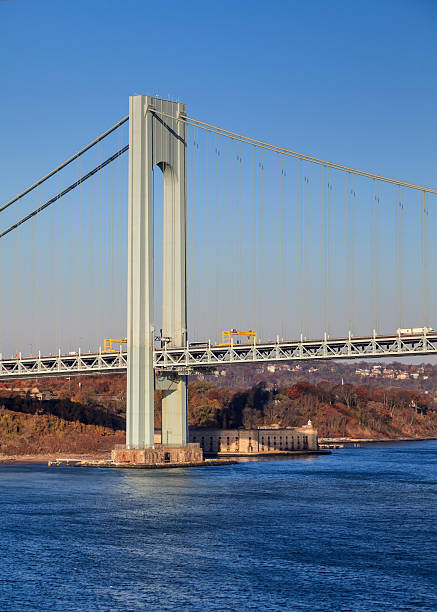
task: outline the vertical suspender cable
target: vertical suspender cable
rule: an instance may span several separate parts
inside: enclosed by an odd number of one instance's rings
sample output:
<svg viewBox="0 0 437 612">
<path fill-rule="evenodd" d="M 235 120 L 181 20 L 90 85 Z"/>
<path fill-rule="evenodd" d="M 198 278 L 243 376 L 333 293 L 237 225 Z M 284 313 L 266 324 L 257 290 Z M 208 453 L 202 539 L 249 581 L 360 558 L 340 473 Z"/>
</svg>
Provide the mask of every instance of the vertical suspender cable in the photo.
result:
<svg viewBox="0 0 437 612">
<path fill-rule="evenodd" d="M 86 285 L 84 285 L 84 277 L 82 259 L 83 255 L 82 250 L 83 243 L 82 238 L 83 229 L 82 228 L 82 186 L 81 183 L 78 187 L 78 204 L 77 223 L 78 227 L 77 234 L 77 238 L 75 246 L 75 252 L 74 256 L 77 262 L 78 272 L 78 284 L 75 288 L 75 298 L 76 310 L 77 332 L 79 336 L 76 341 L 79 343 L 78 348 L 81 348 L 81 321 L 83 309 L 83 303 L 84 299 L 79 297 L 86 291 Z M 78 167 L 79 176 L 82 176 L 81 172 L 82 170 L 82 161 L 78 160 L 79 168 Z"/>
<path fill-rule="evenodd" d="M 35 334 L 33 338 L 34 344 L 32 353 L 36 354 L 39 346 L 40 325 L 38 324 L 39 312 L 39 303 L 38 294 L 40 281 L 39 274 L 39 251 L 40 247 L 39 238 L 39 220 L 36 218 L 36 228 L 34 232 L 34 250 L 33 254 L 34 270 L 34 290 L 32 298 L 32 312 L 34 316 L 32 318 L 33 324 L 33 328 Z M 36 192 L 37 196 L 41 191 L 40 187 Z"/>
<path fill-rule="evenodd" d="M 197 183 L 197 171 L 196 162 L 197 158 L 196 149 L 196 128 L 192 127 L 193 139 L 193 180 L 192 197 L 189 198 L 189 203 L 192 202 L 188 216 L 189 222 L 188 226 L 189 238 L 189 252 L 192 256 L 189 260 L 188 274 L 188 278 L 190 282 L 191 291 L 189 293 L 189 303 L 188 313 L 189 317 L 188 324 L 188 328 L 190 332 L 190 338 L 197 341 L 197 321 L 196 300 L 197 286 L 196 263 L 197 258 L 196 254 L 197 248 L 196 225 L 197 215 L 197 203 L 196 199 Z M 186 130 L 189 130 L 188 125 Z"/>
<path fill-rule="evenodd" d="M 327 326 L 329 332 L 330 330 L 331 297 L 331 243 L 332 221 L 332 169 L 328 169 L 328 183 L 327 188 L 328 192 L 327 209 L 327 282 Z"/>
<path fill-rule="evenodd" d="M 193 185 L 192 198 L 189 199 L 189 204 L 192 200 L 192 205 L 189 210 L 190 214 L 188 218 L 191 222 L 188 227 L 191 232 L 189 241 L 191 256 L 191 260 L 188 271 L 192 289 L 189 293 L 190 299 L 188 313 L 188 327 L 190 334 L 190 338 L 195 341 L 198 337 L 197 320 L 197 306 L 196 302 L 197 298 L 197 230 L 196 226 L 197 224 L 197 131 L 196 127 L 192 127 L 193 139 Z M 187 130 L 189 129 L 187 125 Z"/>
<path fill-rule="evenodd" d="M 75 206 L 77 195 L 76 189 L 70 194 L 71 202 L 63 206 L 64 218 L 63 224 L 67 230 L 61 240 L 62 244 L 63 256 L 62 261 L 65 268 L 62 276 L 69 276 L 69 281 L 67 282 L 64 297 L 64 305 L 62 313 L 63 322 L 65 322 L 63 336 L 64 343 L 63 344 L 64 349 L 69 351 L 74 349 L 73 343 L 74 341 L 73 335 L 74 331 L 74 321 L 72 309 L 72 293 L 75 282 L 75 266 L 72 257 L 72 244 L 75 232 Z M 72 164 L 71 170 L 74 174 L 76 164 Z"/>
<path fill-rule="evenodd" d="M 241 327 L 245 322 L 245 315 L 242 316 L 242 311 L 245 312 L 246 306 L 246 299 L 243 303 L 244 292 L 243 283 L 244 285 L 243 272 L 243 262 L 242 239 L 242 183 L 243 179 L 242 172 L 243 174 L 242 153 L 242 145 L 240 142 L 239 161 L 239 187 L 238 210 L 237 240 L 238 252 L 239 273 L 238 288 L 238 305 L 237 322 L 241 321 L 237 324 Z"/>
<path fill-rule="evenodd" d="M 304 246 L 303 250 L 304 262 L 304 299 L 303 322 L 305 333 L 308 334 L 309 330 L 310 315 L 309 311 L 310 303 L 310 267 L 309 248 L 310 220 L 310 189 L 309 166 L 307 161 L 305 167 L 304 196 L 303 222 L 304 224 Z"/>
<path fill-rule="evenodd" d="M 18 293 L 19 284 L 18 280 L 22 274 L 22 272 L 19 267 L 20 256 L 19 231 L 14 231 L 12 237 L 12 245 L 13 260 L 12 273 L 10 277 L 12 286 L 12 295 L 11 304 L 15 304 L 16 308 L 12 308 L 11 316 L 13 323 L 13 334 L 14 342 L 13 351 L 16 355 L 20 349 L 17 342 L 18 339 L 21 303 L 19 297 L 19 291 Z"/>
<path fill-rule="evenodd" d="M 278 333 L 280 316 L 279 309 L 279 284 L 278 280 L 279 258 L 279 250 L 280 246 L 279 241 L 278 212 L 278 188 L 277 179 L 278 153 L 275 152 L 274 157 L 274 246 L 274 263 L 273 286 L 273 291 L 272 295 L 274 300 L 274 329 L 275 335 Z"/>
<path fill-rule="evenodd" d="M 240 175 L 240 151 L 238 143 L 235 148 L 235 156 L 234 161 L 235 167 L 234 190 L 234 205 L 233 228 L 234 259 L 235 279 L 235 306 L 234 315 L 232 323 L 237 329 L 239 326 L 239 319 L 238 315 L 240 306 L 240 266 L 241 262 L 239 260 L 239 232 L 238 228 L 239 212 Z"/>
<path fill-rule="evenodd" d="M 13 309 L 14 327 L 14 336 L 15 342 L 14 351 L 17 355 L 21 348 L 18 341 L 19 340 L 20 328 L 21 308 L 22 308 L 20 292 L 19 290 L 20 286 L 19 279 L 23 274 L 19 264 L 20 260 L 21 247 L 20 242 L 20 231 L 14 233 L 14 273 L 12 277 L 13 278 L 14 294 L 13 304 L 16 304 L 16 308 Z"/>
<path fill-rule="evenodd" d="M 427 195 L 425 191 L 423 193 L 423 265 L 424 309 L 423 316 L 424 322 L 424 326 L 427 327 L 429 326 L 429 313 L 428 309 L 429 293 L 428 270 L 428 245 L 427 232 L 428 234 L 427 225 L 428 210 L 427 201 Z"/>
<path fill-rule="evenodd" d="M 235 316 L 235 252 L 234 229 L 234 225 L 235 221 L 234 216 L 234 162 L 234 143 L 232 140 L 231 145 L 231 155 L 229 163 L 230 165 L 229 207 L 229 215 L 228 228 L 230 244 L 230 249 L 231 259 L 229 263 L 229 275 L 231 290 L 230 302 L 231 306 L 231 313 L 230 328 L 234 326 Z"/>
<path fill-rule="evenodd" d="M 232 163 L 232 172 L 233 176 L 232 185 L 232 207 L 231 230 L 232 254 L 232 273 L 233 285 L 232 294 L 233 298 L 232 323 L 231 327 L 235 327 L 237 324 L 237 300 L 238 265 L 236 260 L 238 254 L 236 226 L 237 222 L 238 196 L 237 192 L 238 186 L 238 158 L 239 160 L 237 144 L 235 145 Z"/>
<path fill-rule="evenodd" d="M 398 320 L 398 328 L 403 328 L 403 264 L 402 257 L 403 253 L 402 234 L 402 212 L 403 206 L 401 196 L 401 188 L 397 185 L 396 212 L 396 240 L 397 244 L 396 253 L 397 283 Z"/>
<path fill-rule="evenodd" d="M 120 246 L 121 227 L 119 221 L 120 210 L 119 191 L 120 160 L 118 160 L 114 170 L 114 252 L 114 318 L 113 322 L 114 330 L 116 337 L 127 337 L 122 332 L 119 319 L 119 308 L 120 295 L 122 289 L 119 280 L 119 268 Z M 116 137 L 118 143 L 120 140 L 120 136 L 121 130 L 118 130 Z"/>
<path fill-rule="evenodd" d="M 36 223 L 37 248 L 36 252 L 37 268 L 37 283 L 35 301 L 35 306 L 38 317 L 42 316 L 41 296 L 44 295 L 42 288 L 43 278 L 41 261 L 43 261 L 42 255 L 41 226 L 41 222 L 37 218 Z M 41 348 L 41 343 L 42 339 L 41 332 L 41 324 L 36 326 L 37 331 L 35 352 L 37 353 Z M 42 203 L 42 191 L 40 186 L 39 191 L 40 206 Z"/>
<path fill-rule="evenodd" d="M 395 257 L 396 279 L 396 295 L 397 317 L 397 326 L 401 328 L 400 298 L 400 254 L 399 256 L 400 244 L 399 219 L 400 213 L 400 202 L 399 191 L 398 186 L 395 186 L 395 195 L 394 199 L 395 207 Z"/>
<path fill-rule="evenodd" d="M 324 268 L 325 280 L 325 296 L 324 313 L 325 323 L 324 328 L 326 333 L 330 333 L 330 268 L 330 226 L 331 218 L 330 220 L 331 208 L 331 185 L 330 180 L 331 172 L 331 168 L 325 168 L 325 248 L 325 264 Z"/>
<path fill-rule="evenodd" d="M 346 176 L 346 191 L 347 221 L 346 238 L 347 236 L 347 250 L 346 254 L 347 268 L 347 311 L 348 331 L 352 331 L 351 310 L 351 274 L 352 276 L 351 267 L 351 183 L 349 172 Z"/>
<path fill-rule="evenodd" d="M 356 247 L 355 224 L 355 214 L 356 208 L 355 204 L 356 192 L 356 177 L 351 175 L 351 250 L 350 254 L 351 264 L 351 306 L 350 321 L 351 319 L 350 329 L 355 331 L 355 292 L 356 288 L 355 277 L 355 253 Z"/>
<path fill-rule="evenodd" d="M 113 334 L 116 331 L 115 326 L 115 296 L 114 259 L 115 255 L 114 250 L 114 243 L 115 233 L 114 229 L 115 211 L 115 181 L 116 169 L 114 165 L 110 170 L 110 181 L 108 178 L 108 188 L 110 191 L 107 196 L 108 206 L 110 206 L 110 212 L 108 222 L 109 227 L 108 230 L 108 264 L 110 268 L 109 273 L 107 276 L 107 290 L 110 294 L 108 297 L 110 304 L 110 319 L 109 324 L 106 323 L 105 328 L 106 330 L 106 324 Z"/>
<path fill-rule="evenodd" d="M 206 215 L 206 234 L 208 238 L 205 242 L 206 254 L 205 261 L 206 259 L 205 282 L 205 289 L 204 293 L 205 303 L 205 312 L 212 312 L 211 295 L 212 297 L 212 262 L 211 241 L 210 237 L 211 227 L 210 182 L 210 135 L 206 133 L 205 138 L 206 164 L 206 178 L 205 193 Z"/>
<path fill-rule="evenodd" d="M 402 195 L 402 188 L 403 187 L 399 186 L 399 260 L 400 272 L 399 276 L 400 280 L 399 295 L 399 303 L 400 301 L 399 314 L 400 323 L 399 327 L 402 328 L 404 324 L 404 242 L 403 215 L 404 207 Z"/>
<path fill-rule="evenodd" d="M 96 351 L 98 348 L 98 339 L 97 335 L 98 319 L 98 299 L 100 278 L 99 277 L 99 272 L 100 268 L 99 261 L 100 254 L 99 241 L 101 230 L 99 226 L 99 207 L 100 209 L 99 196 L 100 192 L 99 187 L 99 181 L 100 175 L 98 174 L 95 178 L 95 197 L 92 202 L 92 206 L 94 214 L 94 229 L 92 238 L 94 246 L 95 254 L 94 264 L 95 266 L 95 280 L 93 288 L 93 312 L 94 316 L 93 329 L 93 346 Z M 97 162 L 99 165 L 101 157 L 100 146 L 97 147 Z"/>
<path fill-rule="evenodd" d="M 261 149 L 260 180 L 260 237 L 259 244 L 260 266 L 260 277 L 259 296 L 261 313 L 260 314 L 260 332 L 263 339 L 264 337 L 264 328 L 265 324 L 264 320 L 265 314 L 264 302 L 265 282 L 264 249 L 264 150 Z"/>
<path fill-rule="evenodd" d="M 32 276 L 29 283 L 29 287 L 31 287 L 31 300 L 29 301 L 32 305 L 30 309 L 28 320 L 31 321 L 33 335 L 36 328 L 36 296 L 37 278 L 36 255 L 38 245 L 37 244 L 36 232 L 33 229 L 32 234 L 31 260 L 29 268 L 30 268 Z M 33 354 L 34 348 L 35 336 L 31 336 L 31 342 L 30 353 Z"/>
<path fill-rule="evenodd" d="M 251 259 L 252 269 L 252 290 L 251 294 L 252 310 L 251 322 L 250 323 L 251 329 L 257 330 L 258 319 L 257 314 L 258 314 L 257 295 L 257 225 L 258 217 L 257 213 L 256 182 L 257 147 L 252 146 L 251 151 L 251 194 L 249 211 L 251 216 L 251 233 L 250 240 L 252 248 L 252 255 Z"/>
<path fill-rule="evenodd" d="M 376 317 L 378 328 L 382 330 L 382 324 L 380 306 L 380 297 L 381 285 L 380 281 L 381 277 L 381 267 L 382 263 L 380 249 L 380 230 L 379 226 L 381 211 L 381 204 L 380 191 L 381 187 L 379 183 L 377 183 L 378 189 L 376 201 L 376 243 L 375 247 L 376 255 L 376 280 L 375 278 L 376 286 Z"/>
<path fill-rule="evenodd" d="M 95 209 L 95 180 L 92 180 L 89 185 L 88 202 L 86 207 L 88 219 L 87 243 L 86 248 L 89 253 L 88 257 L 90 257 L 89 265 L 87 267 L 89 270 L 89 295 L 93 301 L 93 305 L 90 309 L 90 320 L 92 317 L 93 325 L 93 329 L 95 329 L 95 288 L 96 282 L 95 273 L 96 257 L 95 248 L 96 240 L 94 223 Z M 90 352 L 95 350 L 94 341 L 94 337 L 91 336 L 91 331 L 86 330 L 87 332 L 87 340 Z"/>
<path fill-rule="evenodd" d="M 287 226 L 286 205 L 286 164 L 285 157 L 282 155 L 282 191 L 281 195 L 282 215 L 281 227 L 282 229 L 281 244 L 282 248 L 281 267 L 281 289 L 282 287 L 281 296 L 281 333 L 283 340 L 286 336 L 285 323 L 285 304 L 287 300 L 286 297 L 288 293 L 286 289 L 287 250 L 287 245 L 286 241 L 287 235 L 286 224 Z"/>
<path fill-rule="evenodd" d="M 369 240 L 370 248 L 370 255 L 371 259 L 370 272 L 370 289 L 372 317 L 372 325 L 374 330 L 376 330 L 375 319 L 375 300 L 374 296 L 375 290 L 374 264 L 375 252 L 375 234 L 374 211 L 374 207 L 375 183 L 373 179 L 370 183 L 370 242 Z"/>
<path fill-rule="evenodd" d="M 254 200 L 254 209 L 255 217 L 254 222 L 255 234 L 253 239 L 254 243 L 255 280 L 254 287 L 254 296 L 255 328 L 258 340 L 260 336 L 261 314 L 261 308 L 259 291 L 261 274 L 260 265 L 260 248 L 261 226 L 261 201 L 260 184 L 261 186 L 260 173 L 261 159 L 259 146 L 254 148 L 254 174 L 253 178 Z"/>
<path fill-rule="evenodd" d="M 100 171 L 97 176 L 98 198 L 98 211 L 97 219 L 98 225 L 97 229 L 98 243 L 98 267 L 98 295 L 96 301 L 96 350 L 101 342 L 100 330 L 101 328 L 101 320 L 100 313 L 105 302 L 104 297 L 104 285 L 103 270 L 105 249 L 104 248 L 104 238 L 107 234 L 107 216 L 103 214 L 104 203 L 103 184 L 103 171 Z M 104 157 L 102 149 L 102 143 L 99 143 L 98 150 L 100 155 L 99 164 L 103 161 Z"/>
<path fill-rule="evenodd" d="M 379 225 L 380 207 L 379 184 L 374 181 L 375 186 L 374 205 L 374 256 L 373 260 L 374 268 L 373 272 L 374 278 L 374 311 L 375 329 L 380 332 L 379 292 L 380 288 L 379 278 L 380 276 L 379 268 L 380 264 L 379 241 Z"/>
<path fill-rule="evenodd" d="M 233 140 L 229 139 L 228 142 L 228 198 L 227 217 L 225 227 L 226 244 L 227 258 L 226 257 L 225 280 L 226 294 L 228 302 L 227 312 L 231 321 L 234 314 L 233 305 L 233 259 L 231 227 L 232 223 L 232 170 L 233 148 Z"/>
<path fill-rule="evenodd" d="M 301 158 L 298 163 L 298 180 L 297 184 L 298 190 L 298 252 L 298 281 L 299 303 L 299 327 L 300 335 L 303 336 L 303 260 L 303 225 L 302 212 L 303 214 L 302 205 L 303 199 L 302 195 L 303 163 Z"/>
<path fill-rule="evenodd" d="M 122 193 L 122 161 L 118 158 L 117 171 L 117 208 L 118 212 L 117 219 L 117 239 L 118 243 L 117 256 L 118 254 L 116 284 L 118 296 L 117 312 L 118 316 L 118 328 L 120 329 L 121 337 L 127 337 L 126 321 L 126 317 L 123 316 L 124 310 L 123 306 L 126 302 L 125 279 L 125 273 L 121 272 L 128 266 L 123 256 L 125 252 L 124 247 L 126 238 L 124 230 L 126 226 L 126 221 L 128 216 L 127 211 L 123 205 L 124 201 Z M 120 129 L 118 132 L 118 142 L 119 146 L 118 150 L 120 150 L 123 137 L 123 133 Z"/>
<path fill-rule="evenodd" d="M 72 318 L 74 322 L 74 336 L 73 338 L 74 350 L 80 347 L 79 340 L 79 330 L 80 322 L 78 308 L 78 300 L 79 288 L 81 284 L 79 261 L 77 252 L 80 233 L 80 220 L 79 216 L 80 196 L 80 185 L 76 190 L 76 194 L 74 217 L 74 230 L 71 247 L 71 257 L 74 261 L 75 279 L 71 295 L 71 308 L 73 309 Z M 80 162 L 79 160 L 75 163 L 76 175 L 80 176 L 79 172 Z"/>
<path fill-rule="evenodd" d="M 220 258 L 218 252 L 219 245 L 218 238 L 218 228 L 219 218 L 218 214 L 219 204 L 219 138 L 216 134 L 215 144 L 214 167 L 214 272 L 213 276 L 215 277 L 214 299 L 215 329 L 218 330 L 218 311 L 219 289 L 219 284 L 218 280 L 219 276 L 219 264 Z"/>
<path fill-rule="evenodd" d="M 195 305 L 196 330 L 199 335 L 199 312 L 201 312 L 199 302 L 200 298 L 199 291 L 199 286 L 200 282 L 199 275 L 199 258 L 200 254 L 199 233 L 199 217 L 200 213 L 199 198 L 199 128 L 197 128 L 196 133 L 196 183 L 195 187 L 196 191 L 195 199 L 196 197 L 195 226 L 195 277 L 196 281 L 195 288 L 195 299 L 194 297 Z"/>
<path fill-rule="evenodd" d="M 327 331 L 326 309 L 327 299 L 327 246 L 327 171 L 326 166 L 322 166 L 322 199 L 322 263 L 322 299 L 323 321 L 323 333 Z"/>
<path fill-rule="evenodd" d="M 71 195 L 71 204 L 70 213 L 66 225 L 69 230 L 66 234 L 66 258 L 67 264 L 70 268 L 70 280 L 67 293 L 68 297 L 68 302 L 65 314 L 66 327 L 68 330 L 68 350 L 75 350 L 78 345 L 75 336 L 76 332 L 75 328 L 76 316 L 74 310 L 74 289 L 77 285 L 78 280 L 77 275 L 77 263 L 74 257 L 74 244 L 77 233 L 77 204 L 78 192 L 76 188 Z M 72 171 L 77 173 L 77 161 L 72 166 Z"/>
<path fill-rule="evenodd" d="M 199 129 L 194 127 L 193 129 L 194 145 L 194 174 L 195 178 L 194 191 L 194 204 L 193 219 L 194 241 L 193 274 L 194 280 L 193 303 L 191 311 L 193 318 L 192 324 L 194 327 L 193 331 L 196 340 L 199 338 L 199 322 L 198 318 L 199 308 L 199 260 L 198 262 L 199 254 L 199 235 L 198 228 L 199 220 L 198 183 L 198 175 L 199 171 L 198 167 L 199 145 Z"/>
<path fill-rule="evenodd" d="M 55 245 L 55 264 L 54 285 L 53 289 L 54 293 L 55 315 L 55 325 L 56 349 L 60 348 L 60 309 L 59 298 L 60 294 L 59 287 L 60 277 L 61 279 L 60 268 L 59 238 L 60 226 L 60 202 L 58 197 L 56 204 L 56 222 Z M 61 191 L 61 170 L 58 174 L 58 195 Z"/>
<path fill-rule="evenodd" d="M 237 262 L 238 254 L 238 233 L 237 229 L 238 219 L 238 200 L 239 178 L 239 160 L 238 145 L 235 145 L 233 160 L 233 184 L 232 197 L 233 201 L 231 226 L 232 230 L 232 251 L 233 255 L 232 259 L 233 279 L 233 304 L 232 327 L 238 326 L 238 319 L 237 315 L 238 309 L 238 298 L 239 290 L 238 286 L 239 274 L 239 262 Z"/>
</svg>

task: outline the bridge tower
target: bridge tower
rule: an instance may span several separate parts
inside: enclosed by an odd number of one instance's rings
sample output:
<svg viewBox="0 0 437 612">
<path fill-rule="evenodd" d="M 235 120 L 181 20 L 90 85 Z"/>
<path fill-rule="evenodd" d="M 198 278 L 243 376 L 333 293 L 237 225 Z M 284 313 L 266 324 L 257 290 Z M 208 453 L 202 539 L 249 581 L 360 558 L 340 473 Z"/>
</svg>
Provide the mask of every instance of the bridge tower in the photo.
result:
<svg viewBox="0 0 437 612">
<path fill-rule="evenodd" d="M 129 215 L 128 238 L 128 317 L 127 329 L 128 349 L 126 447 L 132 449 L 145 449 L 154 445 L 154 381 L 153 354 L 155 333 L 154 324 L 154 234 L 153 169 L 157 165 L 163 173 L 164 183 L 163 212 L 163 263 L 162 336 L 168 339 L 168 347 L 184 347 L 187 340 L 186 276 L 187 206 L 186 183 L 186 123 L 178 119 L 187 112 L 184 104 L 141 95 L 130 97 L 129 118 Z M 162 435 L 164 444 L 183 446 L 187 444 L 187 376 L 178 376 L 163 390 L 162 413 Z"/>
</svg>

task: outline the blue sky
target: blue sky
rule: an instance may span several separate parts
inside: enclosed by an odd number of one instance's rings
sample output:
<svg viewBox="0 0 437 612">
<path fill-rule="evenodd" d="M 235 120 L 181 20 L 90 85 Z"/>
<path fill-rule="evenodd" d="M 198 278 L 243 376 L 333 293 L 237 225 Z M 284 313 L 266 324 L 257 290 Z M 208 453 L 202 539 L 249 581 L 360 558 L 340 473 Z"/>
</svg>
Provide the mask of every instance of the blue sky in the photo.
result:
<svg viewBox="0 0 437 612">
<path fill-rule="evenodd" d="M 168 1 L 164 4 L 142 0 L 7 0 L 0 3 L 1 110 L 0 114 L 2 177 L 1 197 L 5 199 L 128 112 L 128 96 L 135 93 L 156 93 L 185 101 L 193 116 L 308 153 L 424 184 L 436 184 L 437 29 L 437 3 L 433 0 L 300 1 L 184 2 Z"/>
<path fill-rule="evenodd" d="M 142 0 L 0 0 L 0 155 L 1 165 L 0 202 L 4 202 L 87 143 L 128 112 L 128 95 L 151 94 L 186 102 L 190 116 L 308 154 L 423 185 L 437 186 L 436 114 L 437 104 L 437 6 L 436 0 L 296 1 L 254 1 L 210 3 L 196 1 L 159 3 Z"/>
</svg>

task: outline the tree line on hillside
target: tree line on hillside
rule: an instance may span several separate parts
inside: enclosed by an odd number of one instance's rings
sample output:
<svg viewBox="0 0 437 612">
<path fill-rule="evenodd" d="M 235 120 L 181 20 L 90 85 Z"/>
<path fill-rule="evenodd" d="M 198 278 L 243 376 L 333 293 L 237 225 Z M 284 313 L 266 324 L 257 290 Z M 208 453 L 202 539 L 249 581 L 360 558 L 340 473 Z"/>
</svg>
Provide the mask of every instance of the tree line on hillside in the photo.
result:
<svg viewBox="0 0 437 612">
<path fill-rule="evenodd" d="M 195 382 L 190 385 L 190 408 L 189 413 L 190 425 L 200 427 L 237 428 L 249 428 L 262 425 L 301 426 L 311 419 L 321 436 L 373 435 L 377 434 L 386 436 L 401 435 L 428 435 L 437 434 L 437 414 L 431 408 L 431 398 L 417 392 L 400 389 L 377 389 L 358 387 L 347 384 L 340 385 L 323 382 L 316 385 L 306 382 L 299 382 L 290 386 L 269 388 L 262 382 L 248 389 L 234 392 L 225 388 L 218 389 L 210 382 Z"/>
<path fill-rule="evenodd" d="M 264 364 L 240 364 L 229 367 L 224 367 L 217 373 L 209 375 L 201 374 L 199 379 L 214 383 L 218 386 L 235 388 L 240 387 L 247 388 L 264 381 L 269 385 L 288 386 L 304 380 L 316 385 L 321 382 L 329 382 L 336 385 L 343 379 L 345 383 L 349 383 L 358 386 L 372 386 L 377 389 L 394 387 L 421 392 L 428 391 L 430 395 L 435 395 L 437 391 L 437 365 L 427 364 L 413 364 L 396 362 L 386 363 L 382 365 L 378 362 L 313 360 L 315 361 L 292 363 L 281 363 L 272 365 Z M 358 372 L 368 371 L 366 377 Z"/>
<path fill-rule="evenodd" d="M 83 404 L 78 402 L 67 399 L 39 400 L 29 397 L 2 397 L 0 400 L 0 406 L 10 411 L 28 414 L 45 414 L 52 415 L 69 422 L 78 422 L 87 425 L 93 425 L 105 427 L 114 430 L 121 430 L 125 429 L 125 417 L 109 412 L 105 408 L 94 403 Z"/>
<path fill-rule="evenodd" d="M 433 402 L 429 395 L 413 391 L 395 388 L 377 388 L 356 386 L 349 384 L 336 384 L 324 381 L 314 384 L 304 381 L 282 386 L 260 382 L 247 388 L 238 389 L 219 386 L 213 382 L 193 380 L 189 384 L 189 423 L 191 427 L 234 428 L 250 428 L 264 425 L 301 426 L 311 419 L 321 436 L 416 436 L 437 435 L 437 414 L 433 410 Z M 117 376 L 112 380 L 109 376 L 103 381 L 91 381 L 89 387 L 75 385 L 71 390 L 71 397 L 67 397 L 69 389 L 56 381 L 61 397 L 57 399 L 41 401 L 29 396 L 0 396 L 0 402 L 6 409 L 27 414 L 50 414 L 67 421 L 106 427 L 116 431 L 125 429 L 125 398 L 119 396 L 123 392 L 123 379 Z M 155 391 L 155 428 L 161 428 L 161 392 Z"/>
</svg>

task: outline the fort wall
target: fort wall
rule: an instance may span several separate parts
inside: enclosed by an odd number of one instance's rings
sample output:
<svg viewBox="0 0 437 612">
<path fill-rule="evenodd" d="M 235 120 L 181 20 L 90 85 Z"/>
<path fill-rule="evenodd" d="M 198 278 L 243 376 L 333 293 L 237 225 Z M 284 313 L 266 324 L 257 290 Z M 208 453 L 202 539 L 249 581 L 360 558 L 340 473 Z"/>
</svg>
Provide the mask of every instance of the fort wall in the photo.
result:
<svg viewBox="0 0 437 612">
<path fill-rule="evenodd" d="M 245 429 L 189 428 L 189 442 L 199 445 L 205 455 L 244 454 L 255 454 L 300 451 L 318 451 L 318 431 L 310 424 L 300 427 L 278 427 L 274 426 Z M 155 445 L 161 441 L 161 432 L 155 432 Z"/>
</svg>

